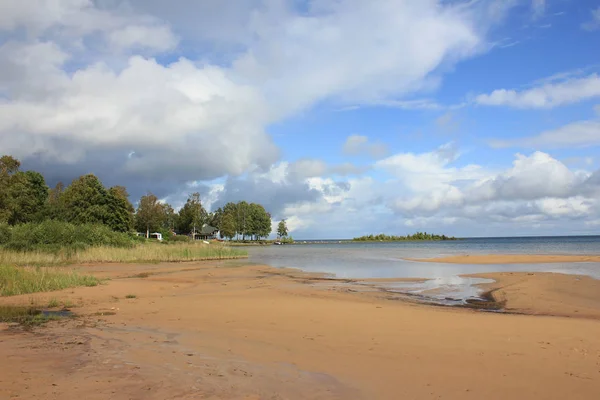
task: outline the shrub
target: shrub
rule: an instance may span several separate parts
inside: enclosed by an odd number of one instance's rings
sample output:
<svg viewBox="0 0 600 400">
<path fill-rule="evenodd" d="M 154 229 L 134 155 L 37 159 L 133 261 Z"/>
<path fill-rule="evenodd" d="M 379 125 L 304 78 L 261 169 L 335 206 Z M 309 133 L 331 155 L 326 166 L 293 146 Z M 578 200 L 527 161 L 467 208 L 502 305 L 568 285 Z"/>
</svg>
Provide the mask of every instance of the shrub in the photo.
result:
<svg viewBox="0 0 600 400">
<path fill-rule="evenodd" d="M 123 247 L 132 247 L 134 243 L 130 236 L 124 233 L 114 232 L 108 226 L 89 224 L 76 225 L 69 223 L 52 220 L 48 220 L 40 223 L 29 223 L 13 226 L 9 240 L 4 243 L 4 247 L 11 250 L 24 251 L 29 251 L 38 250 L 52 252 L 56 252 L 62 250 L 69 250 L 74 251 L 83 249 L 94 246 Z"/>
<path fill-rule="evenodd" d="M 10 225 L 4 224 L 0 224 L 0 246 L 5 244 L 8 243 L 11 239 L 12 234 Z"/>
<path fill-rule="evenodd" d="M 191 238 L 185 235 L 173 235 L 175 236 L 171 236 L 168 240 L 171 242 L 190 242 L 191 240 Z"/>
</svg>

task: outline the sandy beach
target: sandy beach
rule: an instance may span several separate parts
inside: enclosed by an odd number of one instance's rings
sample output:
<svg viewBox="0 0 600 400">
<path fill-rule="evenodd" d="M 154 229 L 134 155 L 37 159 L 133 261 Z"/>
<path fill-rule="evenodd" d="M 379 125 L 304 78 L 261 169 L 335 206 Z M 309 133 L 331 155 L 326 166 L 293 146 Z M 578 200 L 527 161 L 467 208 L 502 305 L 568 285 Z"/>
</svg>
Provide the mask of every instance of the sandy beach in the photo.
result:
<svg viewBox="0 0 600 400">
<path fill-rule="evenodd" d="M 589 278 L 549 274 L 485 274 L 497 281 L 486 288 L 511 311 L 520 315 L 417 304 L 397 294 L 373 290 L 359 290 L 350 281 L 329 285 L 316 285 L 315 276 L 260 266 L 245 266 L 240 262 L 86 266 L 85 270 L 112 280 L 98 287 L 0 299 L 3 304 L 47 300 L 51 297 L 72 300 L 77 318 L 52 322 L 31 332 L 0 324 L 0 399 L 344 399 L 597 399 L 600 391 L 600 282 Z"/>
<path fill-rule="evenodd" d="M 406 260 L 428 262 L 464 264 L 523 264 L 546 263 L 563 263 L 586 262 L 600 262 L 600 255 L 542 255 L 520 254 L 488 254 L 486 255 L 461 255 L 444 257 L 421 259 L 409 258 Z"/>
</svg>

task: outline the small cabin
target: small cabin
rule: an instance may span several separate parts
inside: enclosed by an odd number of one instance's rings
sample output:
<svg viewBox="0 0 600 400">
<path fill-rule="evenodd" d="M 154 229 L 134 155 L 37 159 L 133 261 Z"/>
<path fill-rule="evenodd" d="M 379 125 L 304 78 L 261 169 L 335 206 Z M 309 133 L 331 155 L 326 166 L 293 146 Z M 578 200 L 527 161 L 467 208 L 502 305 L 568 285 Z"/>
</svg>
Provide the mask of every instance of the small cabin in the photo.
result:
<svg viewBox="0 0 600 400">
<path fill-rule="evenodd" d="M 196 238 L 194 239 L 203 240 L 212 240 L 216 239 L 219 231 L 219 229 L 205 224 L 200 231 L 196 234 Z"/>
<path fill-rule="evenodd" d="M 163 239 L 162 234 L 158 232 L 155 232 L 150 234 L 150 239 L 155 239 L 159 241 L 162 241 Z"/>
</svg>

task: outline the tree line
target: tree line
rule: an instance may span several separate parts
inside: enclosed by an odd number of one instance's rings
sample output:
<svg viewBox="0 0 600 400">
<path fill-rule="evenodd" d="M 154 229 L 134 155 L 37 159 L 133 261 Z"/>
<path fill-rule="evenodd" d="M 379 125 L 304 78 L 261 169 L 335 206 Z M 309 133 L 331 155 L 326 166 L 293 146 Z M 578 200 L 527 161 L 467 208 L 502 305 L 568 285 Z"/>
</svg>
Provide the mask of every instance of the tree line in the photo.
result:
<svg viewBox="0 0 600 400">
<path fill-rule="evenodd" d="M 122 186 L 104 187 L 100 180 L 92 173 L 75 178 L 68 187 L 59 182 L 53 189 L 47 186 L 43 176 L 38 171 L 20 171 L 20 161 L 6 154 L 0 158 L 0 224 L 16 225 L 32 222 L 54 220 L 77 224 L 99 224 L 104 225 L 117 232 L 143 231 L 148 237 L 151 232 L 162 232 L 163 236 L 175 232 L 194 236 L 200 233 L 205 225 L 209 225 L 220 231 L 222 238 L 261 239 L 269 236 L 271 232 L 271 216 L 261 204 L 243 202 L 229 203 L 212 213 L 208 213 L 202 204 L 199 192 L 190 194 L 184 205 L 177 213 L 169 203 L 161 202 L 155 194 L 149 193 L 141 197 L 136 208 L 130 201 L 127 189 Z"/>
<path fill-rule="evenodd" d="M 368 235 L 354 238 L 353 241 L 407 241 L 428 240 L 432 241 L 445 240 L 458 240 L 454 237 L 451 237 L 444 235 L 433 234 L 424 232 L 418 232 L 412 235 L 403 236 L 387 235 L 383 234 L 373 235 Z"/>
</svg>

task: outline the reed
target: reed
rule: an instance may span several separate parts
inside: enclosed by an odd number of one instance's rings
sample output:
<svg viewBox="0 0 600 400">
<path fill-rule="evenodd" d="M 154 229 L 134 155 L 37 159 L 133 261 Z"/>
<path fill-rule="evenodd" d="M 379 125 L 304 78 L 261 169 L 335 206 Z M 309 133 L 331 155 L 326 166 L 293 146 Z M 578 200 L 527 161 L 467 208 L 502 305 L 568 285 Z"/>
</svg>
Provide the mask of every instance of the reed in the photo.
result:
<svg viewBox="0 0 600 400">
<path fill-rule="evenodd" d="M 145 243 L 128 248 L 101 246 L 96 246 L 78 250 L 68 248 L 53 252 L 48 252 L 35 250 L 31 251 L 17 251 L 5 249 L 0 249 L 0 264 L 22 266 L 56 266 L 72 264 L 97 263 L 134 263 L 147 262 L 151 263 L 232 259 L 247 257 L 247 252 L 219 244 L 183 243 L 164 244 L 158 243 Z"/>
<path fill-rule="evenodd" d="M 101 282 L 97 278 L 87 275 L 83 275 L 70 271 L 55 268 L 35 267 L 19 267 L 12 265 L 0 265 L 0 296 L 9 296 L 26 294 L 31 293 L 55 291 L 80 286 L 96 286 Z"/>
</svg>

